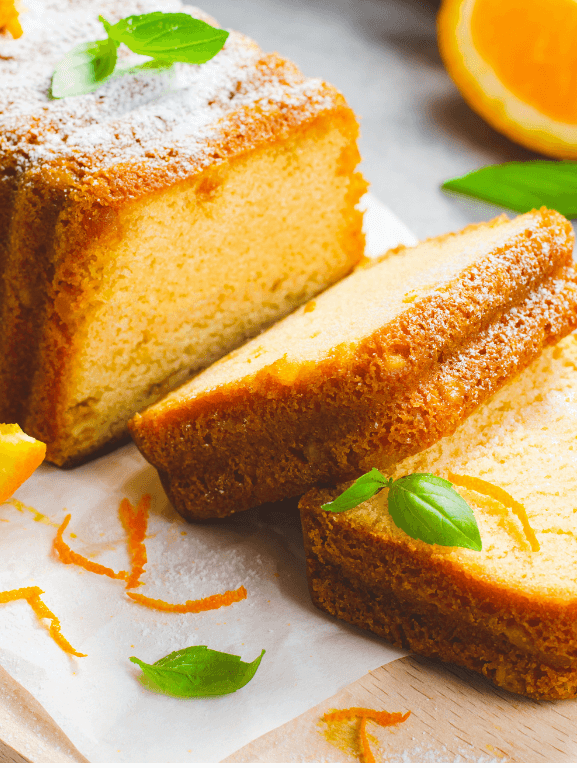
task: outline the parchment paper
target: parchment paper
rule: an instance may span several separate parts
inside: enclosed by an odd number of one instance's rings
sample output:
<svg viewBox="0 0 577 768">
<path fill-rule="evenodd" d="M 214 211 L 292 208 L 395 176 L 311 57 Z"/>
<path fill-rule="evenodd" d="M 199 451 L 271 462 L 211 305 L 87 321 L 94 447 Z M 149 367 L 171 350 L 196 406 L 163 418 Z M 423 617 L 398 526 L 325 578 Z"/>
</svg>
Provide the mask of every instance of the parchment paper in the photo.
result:
<svg viewBox="0 0 577 768">
<path fill-rule="evenodd" d="M 85 466 L 67 472 L 45 464 L 14 494 L 19 503 L 0 504 L 0 591 L 38 585 L 46 593 L 41 597 L 61 621 L 62 633 L 86 658 L 71 658 L 54 643 L 23 600 L 0 606 L 0 665 L 37 699 L 82 754 L 94 762 L 217 762 L 257 737 L 293 718 L 373 668 L 405 655 L 382 641 L 315 610 L 308 595 L 298 510 L 293 502 L 281 503 L 208 524 L 185 524 L 168 502 L 154 471 L 131 444 Z M 73 517 L 65 538 L 76 551 L 116 570 L 129 568 L 126 538 L 118 517 L 119 502 L 125 495 L 135 504 L 144 492 L 153 496 L 147 545 L 148 563 L 140 593 L 178 604 L 245 585 L 249 598 L 231 606 L 199 614 L 177 615 L 157 612 L 135 604 L 124 595 L 124 583 L 58 562 L 51 547 L 56 528 L 68 511 Z M 242 690 L 223 698 L 182 700 L 151 693 L 138 684 L 138 668 L 128 660 L 132 654 L 150 663 L 174 650 L 198 643 L 252 661 L 264 647 L 267 651 L 255 678 Z M 376 255 L 400 242 L 413 243 L 414 238 L 386 207 L 367 195 L 368 255 Z"/>
</svg>

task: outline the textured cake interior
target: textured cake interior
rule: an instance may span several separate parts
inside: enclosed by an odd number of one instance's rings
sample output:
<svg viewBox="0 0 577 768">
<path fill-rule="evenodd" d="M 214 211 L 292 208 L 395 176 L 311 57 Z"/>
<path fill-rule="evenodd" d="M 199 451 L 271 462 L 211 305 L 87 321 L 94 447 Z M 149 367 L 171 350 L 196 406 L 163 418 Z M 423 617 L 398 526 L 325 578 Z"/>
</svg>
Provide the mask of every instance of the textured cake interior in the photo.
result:
<svg viewBox="0 0 577 768">
<path fill-rule="evenodd" d="M 191 186 L 184 184 L 132 206 L 120 214 L 113 230 L 91 251 L 91 279 L 98 275 L 98 290 L 87 292 L 78 308 L 68 304 L 60 313 L 69 327 L 74 327 L 74 352 L 69 361 L 64 453 L 75 454 L 118 433 L 135 411 L 145 406 L 261 329 L 345 275 L 362 252 L 356 228 L 342 214 L 350 183 L 350 168 L 343 168 L 343 158 L 351 141 L 342 129 L 315 125 L 287 142 L 258 151 L 204 175 Z"/>
<path fill-rule="evenodd" d="M 182 12 L 214 22 L 199 10 L 172 0 L 129 0 L 121 6 L 114 0 L 36 0 L 23 18 L 24 36 L 0 44 L 0 206 L 0 421 L 17 422 L 30 434 L 48 443 L 47 458 L 60 465 L 72 465 L 127 436 L 126 421 L 136 412 L 350 272 L 363 256 L 362 214 L 354 207 L 367 187 L 357 170 L 357 120 L 335 88 L 317 79 L 305 78 L 291 62 L 260 50 L 254 42 L 233 30 L 220 53 L 204 65 L 179 64 L 158 73 L 139 68 L 144 59 L 120 46 L 119 65 L 134 70 L 104 83 L 93 93 L 56 100 L 49 99 L 50 78 L 57 62 L 74 44 L 102 37 L 101 13 L 112 23 L 122 16 L 158 11 Z"/>
<path fill-rule="evenodd" d="M 334 514 L 321 511 L 320 505 L 337 494 L 328 490 L 311 492 L 301 500 L 311 593 L 316 605 L 343 619 L 375 631 L 399 645 L 461 664 L 483 673 L 505 688 L 537 698 L 570 698 L 577 694 L 577 588 L 574 577 L 577 572 L 577 339 L 573 334 L 548 351 L 475 413 L 453 435 L 394 467 L 394 478 L 415 472 L 430 472 L 448 479 L 452 474 L 479 478 L 501 487 L 524 507 L 540 548 L 534 551 L 514 510 L 487 494 L 465 488 L 455 479 L 455 488 L 472 507 L 481 533 L 483 551 L 426 544 L 408 536 L 394 524 L 388 512 L 386 490 L 349 512 Z"/>
<path fill-rule="evenodd" d="M 276 365 L 270 372 L 283 380 L 297 379 L 301 364 L 305 368 L 328 357 L 338 347 L 344 357 L 354 354 L 356 344 L 394 319 L 417 299 L 421 299 L 451 282 L 465 269 L 496 249 L 500 249 L 524 232 L 530 222 L 519 218 L 506 222 L 500 221 L 498 226 L 484 225 L 468 230 L 466 236 L 452 236 L 429 240 L 414 247 L 393 252 L 379 264 L 368 269 L 359 269 L 345 281 L 327 291 L 310 304 L 274 326 L 265 335 L 253 340 L 184 386 L 173 392 L 150 410 L 151 415 L 176 406 L 215 388 L 256 375 L 265 368 Z M 399 356 L 391 365 L 401 368 L 403 357 Z"/>
<path fill-rule="evenodd" d="M 392 252 L 378 262 L 357 271 L 133 419 L 130 429 L 141 452 L 157 467 L 170 498 L 182 514 L 195 518 L 222 516 L 259 504 L 301 494 L 319 483 L 335 483 L 356 476 L 378 462 L 393 463 L 424 448 L 451 432 L 482 402 L 550 345 L 577 326 L 577 287 L 571 258 L 573 234 L 568 221 L 544 208 L 510 221 L 506 217 Z"/>
</svg>

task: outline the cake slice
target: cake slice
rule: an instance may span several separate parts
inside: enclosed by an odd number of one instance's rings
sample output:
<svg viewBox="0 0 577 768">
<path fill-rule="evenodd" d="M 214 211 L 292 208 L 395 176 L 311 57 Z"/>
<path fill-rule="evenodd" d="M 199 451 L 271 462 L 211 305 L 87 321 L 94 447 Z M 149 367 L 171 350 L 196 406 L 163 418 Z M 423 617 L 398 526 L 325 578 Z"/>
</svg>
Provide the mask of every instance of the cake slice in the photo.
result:
<svg viewBox="0 0 577 768">
<path fill-rule="evenodd" d="M 577 695 L 577 507 L 577 338 L 573 334 L 548 351 L 465 422 L 453 435 L 389 470 L 395 478 L 416 472 L 429 472 L 449 480 L 472 508 L 481 534 L 482 551 L 426 544 L 410 537 L 392 523 L 384 491 L 350 511 L 337 514 L 320 509 L 339 491 L 312 490 L 300 500 L 311 597 L 318 607 L 346 621 L 375 632 L 396 645 L 480 672 L 505 689 L 537 699 L 566 699 Z"/>
<path fill-rule="evenodd" d="M 553 343 L 577 325 L 577 293 L 572 259 L 573 233 L 567 220 L 544 208 L 509 221 L 506 216 L 407 248 L 400 248 L 355 273 L 133 419 L 130 429 L 141 452 L 158 470 L 167 493 L 177 509 L 190 520 L 224 516 L 255 505 L 301 494 L 317 483 L 330 483 L 356 477 L 373 466 L 385 468 L 449 435 L 480 404 L 539 355 L 544 346 Z"/>
<path fill-rule="evenodd" d="M 275 54 L 264 54 L 254 42 L 233 31 L 219 53 L 204 65 L 178 64 L 168 71 L 138 70 L 119 76 L 87 95 L 50 100 L 48 92 L 55 65 L 77 43 L 103 38 L 100 13 L 112 24 L 122 17 L 154 11 L 183 12 L 211 21 L 198 10 L 174 0 L 30 0 L 20 17 L 25 32 L 20 39 L 0 38 L 0 421 L 19 423 L 27 433 L 47 443 L 49 460 L 68 467 L 127 437 L 127 420 L 136 412 L 350 272 L 363 256 L 362 214 L 354 207 L 367 186 L 356 171 L 358 122 L 337 89 L 319 80 L 305 78 L 292 63 Z M 120 46 L 118 67 L 128 69 L 148 60 Z"/>
</svg>

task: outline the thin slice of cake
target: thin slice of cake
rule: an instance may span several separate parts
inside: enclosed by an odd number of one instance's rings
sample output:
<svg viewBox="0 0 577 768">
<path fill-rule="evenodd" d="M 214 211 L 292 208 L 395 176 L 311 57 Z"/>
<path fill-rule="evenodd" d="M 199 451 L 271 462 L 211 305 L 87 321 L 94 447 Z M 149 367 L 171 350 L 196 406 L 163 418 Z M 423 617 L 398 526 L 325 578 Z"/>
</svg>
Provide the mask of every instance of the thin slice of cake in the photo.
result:
<svg viewBox="0 0 577 768">
<path fill-rule="evenodd" d="M 539 355 L 543 347 L 554 342 L 577 326 L 577 288 L 572 260 L 573 232 L 568 222 L 557 213 L 543 209 L 509 221 L 506 216 L 407 248 L 396 249 L 374 264 L 365 266 L 132 420 L 131 431 L 141 452 L 158 470 L 169 497 L 180 512 L 191 519 L 225 516 L 255 505 L 301 494 L 317 483 L 332 483 L 355 477 L 374 466 L 385 467 L 428 446 L 453 431 L 480 404 Z"/>
<path fill-rule="evenodd" d="M 312 490 L 300 500 L 310 592 L 315 605 L 335 616 L 372 631 L 399 646 L 480 672 L 504 688 L 536 699 L 563 699 L 577 696 L 577 509 L 577 338 L 573 334 L 548 351 L 465 422 L 453 435 L 389 470 L 395 478 L 418 472 L 432 473 L 451 481 L 473 510 L 481 535 L 482 551 L 424 543 L 407 535 L 391 520 L 386 489 L 350 511 L 339 513 L 323 511 L 320 507 L 336 497 L 338 491 Z"/>
<path fill-rule="evenodd" d="M 182 12 L 212 21 L 197 10 L 173 0 L 32 0 L 20 16 L 24 33 L 17 41 L 3 35 L 0 46 L 0 421 L 19 423 L 28 433 L 48 444 L 48 459 L 62 466 L 73 465 L 127 436 L 126 421 L 136 412 L 350 272 L 363 256 L 362 214 L 354 207 L 367 186 L 355 169 L 358 162 L 356 119 L 339 92 L 320 80 L 305 78 L 292 63 L 274 54 L 264 54 L 254 42 L 233 31 L 216 57 L 201 65 L 179 63 L 168 69 L 137 68 L 149 60 L 120 46 L 117 75 L 90 94 L 50 100 L 50 79 L 57 63 L 75 44 L 105 38 L 100 13 L 112 24 L 122 17 L 155 11 Z"/>
</svg>

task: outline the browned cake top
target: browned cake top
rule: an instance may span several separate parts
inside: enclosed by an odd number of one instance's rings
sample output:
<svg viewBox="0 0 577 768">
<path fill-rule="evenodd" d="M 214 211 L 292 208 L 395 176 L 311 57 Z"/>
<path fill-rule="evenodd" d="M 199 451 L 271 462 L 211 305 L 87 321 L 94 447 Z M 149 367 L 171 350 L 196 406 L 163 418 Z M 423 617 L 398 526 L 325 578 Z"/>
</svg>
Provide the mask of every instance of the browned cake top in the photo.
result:
<svg viewBox="0 0 577 768">
<path fill-rule="evenodd" d="M 161 167 L 178 179 L 218 159 L 217 142 L 232 129 L 245 136 L 255 132 L 255 125 L 267 114 L 295 110 L 304 118 L 331 107 L 341 99 L 334 89 L 317 79 L 306 79 L 293 64 L 275 55 L 265 55 L 251 39 L 232 31 L 223 49 L 210 61 L 201 65 L 177 64 L 165 72 L 132 74 L 116 77 L 91 94 L 55 100 L 49 98 L 50 80 L 56 64 L 76 44 L 104 38 L 104 30 L 98 19 L 100 13 L 112 23 L 126 16 L 154 11 L 185 12 L 214 24 L 213 20 L 194 7 L 181 5 L 177 0 L 97 0 L 30 0 L 21 15 L 24 36 L 16 40 L 0 35 L 0 155 L 15 154 L 21 169 L 65 159 L 82 168 L 106 167 L 128 162 L 143 162 L 148 168 Z M 118 67 L 126 68 L 149 60 L 120 47 Z"/>
</svg>

